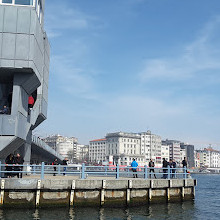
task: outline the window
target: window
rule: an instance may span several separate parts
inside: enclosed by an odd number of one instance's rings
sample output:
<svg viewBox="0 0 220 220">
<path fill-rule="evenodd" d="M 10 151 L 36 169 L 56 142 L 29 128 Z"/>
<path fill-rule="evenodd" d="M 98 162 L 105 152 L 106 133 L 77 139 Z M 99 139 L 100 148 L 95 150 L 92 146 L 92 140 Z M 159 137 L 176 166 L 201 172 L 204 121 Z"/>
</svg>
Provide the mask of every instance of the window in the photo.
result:
<svg viewBox="0 0 220 220">
<path fill-rule="evenodd" d="M 20 5 L 33 5 L 33 0 L 15 0 L 15 4 Z"/>
<path fill-rule="evenodd" d="M 2 0 L 2 3 L 10 3 L 8 4 L 12 3 L 12 0 Z"/>
</svg>

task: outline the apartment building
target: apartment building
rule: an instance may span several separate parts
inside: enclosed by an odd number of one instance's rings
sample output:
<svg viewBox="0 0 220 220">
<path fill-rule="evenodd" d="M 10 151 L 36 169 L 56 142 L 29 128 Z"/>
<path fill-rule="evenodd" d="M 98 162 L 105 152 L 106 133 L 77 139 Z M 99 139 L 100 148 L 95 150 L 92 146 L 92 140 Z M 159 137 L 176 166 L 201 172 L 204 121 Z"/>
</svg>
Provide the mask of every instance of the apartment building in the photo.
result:
<svg viewBox="0 0 220 220">
<path fill-rule="evenodd" d="M 95 163 L 99 163 L 97 164 L 104 162 L 106 159 L 107 154 L 106 143 L 106 138 L 101 138 L 103 139 L 98 139 L 90 141 L 89 144 L 89 161 Z"/>
<path fill-rule="evenodd" d="M 174 160 L 178 163 L 181 163 L 180 146 L 180 141 L 174 140 L 170 140 L 166 139 L 165 141 L 162 141 L 163 146 L 164 145 L 168 145 L 169 147 L 170 155 L 170 159 L 176 159 Z"/>
<path fill-rule="evenodd" d="M 161 145 L 161 157 L 167 159 L 165 160 L 169 161 L 170 154 L 169 149 L 169 145 Z"/>
<path fill-rule="evenodd" d="M 139 166 L 143 166 L 147 164 L 151 158 L 155 161 L 156 165 L 161 163 L 161 140 L 160 136 L 152 134 L 149 130 L 148 132 L 136 133 L 120 132 L 112 133 L 108 133 L 104 139 L 101 139 L 90 141 L 89 150 L 89 157 L 91 162 L 96 162 L 105 160 L 109 161 L 109 158 L 112 158 L 114 164 L 118 164 L 127 166 L 131 164 L 131 163 L 134 158 L 138 162 Z M 104 151 L 105 146 L 105 155 L 101 155 Z M 105 143 L 102 142 L 105 141 Z"/>
<path fill-rule="evenodd" d="M 56 135 L 49 136 L 42 140 L 46 143 L 56 151 L 64 157 L 66 157 L 68 158 L 70 162 L 74 162 L 76 160 L 77 156 L 77 145 L 78 141 L 77 138 L 73 137 L 65 137 L 58 134 Z"/>
</svg>

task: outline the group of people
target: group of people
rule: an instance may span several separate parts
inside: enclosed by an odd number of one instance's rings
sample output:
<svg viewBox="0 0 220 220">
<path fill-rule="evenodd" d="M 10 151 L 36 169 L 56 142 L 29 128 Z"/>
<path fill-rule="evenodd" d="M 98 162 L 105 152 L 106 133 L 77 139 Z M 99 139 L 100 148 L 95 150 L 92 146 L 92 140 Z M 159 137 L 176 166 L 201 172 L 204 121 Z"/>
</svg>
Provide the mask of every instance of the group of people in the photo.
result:
<svg viewBox="0 0 220 220">
<path fill-rule="evenodd" d="M 168 165 L 171 169 L 170 170 L 171 175 L 169 176 L 172 178 L 176 178 L 176 168 L 175 170 L 176 166 L 176 163 L 174 159 L 170 159 L 169 163 L 164 157 L 163 159 L 163 163 L 162 167 L 164 168 L 163 171 L 163 177 L 165 180 L 168 176 Z"/>
<path fill-rule="evenodd" d="M 167 179 L 168 177 L 168 165 L 170 169 L 170 177 L 172 178 L 176 178 L 176 169 L 177 165 L 175 160 L 174 159 L 170 159 L 169 163 L 164 157 L 163 159 L 163 164 L 162 162 L 163 172 L 163 177 L 161 178 Z M 155 179 L 157 178 L 155 173 L 154 170 L 155 164 L 153 160 L 151 158 L 148 165 L 149 169 L 149 176 L 151 179 L 151 173 L 153 174 Z M 139 177 L 137 175 L 137 170 L 138 164 L 134 158 L 131 164 L 132 169 L 133 173 L 133 177 L 135 178 Z M 182 164 L 183 168 L 187 168 L 187 162 L 185 156 L 184 159 L 182 162 Z M 186 171 L 187 173 L 187 170 Z"/>
<path fill-rule="evenodd" d="M 53 170 L 54 168 L 54 172 L 53 176 L 56 176 L 57 172 L 57 167 L 59 164 L 57 159 L 56 157 L 52 163 L 53 166 L 54 164 Z M 63 167 L 64 165 L 63 170 L 63 174 L 65 177 L 66 173 L 65 174 L 67 167 L 68 163 L 68 159 L 66 158 L 65 158 L 62 163 Z"/>
<path fill-rule="evenodd" d="M 16 155 L 10 154 L 6 157 L 5 162 L 5 171 L 6 169 L 5 176 L 6 178 L 10 178 L 14 176 L 17 176 L 17 178 L 22 178 L 23 165 L 24 161 L 20 154 L 18 152 Z M 13 172 L 14 171 L 16 172 Z"/>
</svg>

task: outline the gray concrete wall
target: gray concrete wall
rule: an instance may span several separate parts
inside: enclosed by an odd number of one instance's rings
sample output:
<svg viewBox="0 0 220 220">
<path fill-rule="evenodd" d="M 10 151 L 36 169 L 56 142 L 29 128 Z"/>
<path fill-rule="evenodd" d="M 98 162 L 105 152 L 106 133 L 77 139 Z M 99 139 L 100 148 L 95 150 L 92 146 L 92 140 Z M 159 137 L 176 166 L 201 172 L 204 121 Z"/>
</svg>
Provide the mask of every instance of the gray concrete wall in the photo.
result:
<svg viewBox="0 0 220 220">
<path fill-rule="evenodd" d="M 13 86 L 12 107 L 10 115 L 0 115 L 0 158 L 6 158 L 10 145 L 10 153 L 16 150 L 25 143 L 26 150 L 30 151 L 26 144 L 29 133 L 47 118 L 48 89 L 49 71 L 50 49 L 48 40 L 43 28 L 43 18 L 41 24 L 40 24 L 35 7 L 18 6 L 8 5 L 0 5 L 0 85 L 0 91 L 6 90 L 2 80 L 8 76 L 11 76 Z M 28 96 L 36 90 L 37 90 L 37 100 L 29 115 L 28 113 Z M 43 11 L 44 12 L 44 1 L 42 1 Z M 27 158 L 28 154 L 22 155 Z"/>
<path fill-rule="evenodd" d="M 120 206 L 138 206 L 141 204 L 164 202 L 170 202 L 177 201 L 181 202 L 185 200 L 192 200 L 195 195 L 196 180 L 192 179 L 178 180 L 145 180 L 141 179 L 105 180 L 99 180 L 95 179 L 91 180 L 69 180 L 47 179 L 41 181 L 34 179 L 1 179 L 1 188 L 0 199 L 2 207 L 19 206 L 24 206 L 22 205 L 33 207 L 38 206 L 42 207 L 55 206 Z"/>
</svg>

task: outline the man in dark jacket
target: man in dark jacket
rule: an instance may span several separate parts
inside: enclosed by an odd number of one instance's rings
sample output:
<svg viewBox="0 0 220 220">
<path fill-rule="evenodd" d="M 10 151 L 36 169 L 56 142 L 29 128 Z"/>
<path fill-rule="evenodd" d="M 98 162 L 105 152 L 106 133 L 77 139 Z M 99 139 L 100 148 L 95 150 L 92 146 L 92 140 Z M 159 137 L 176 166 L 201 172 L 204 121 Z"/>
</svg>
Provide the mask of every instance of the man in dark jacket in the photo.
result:
<svg viewBox="0 0 220 220">
<path fill-rule="evenodd" d="M 187 161 L 185 156 L 184 159 L 182 162 L 183 168 L 186 168 L 186 174 L 187 172 Z"/>
<path fill-rule="evenodd" d="M 15 171 L 22 171 L 17 173 L 16 174 L 18 178 L 22 178 L 22 176 L 23 166 L 17 166 L 19 165 L 23 165 L 24 161 L 22 157 L 21 157 L 19 153 L 18 152 L 15 158 L 15 164 L 16 166 L 14 168 Z"/>
<path fill-rule="evenodd" d="M 149 176 L 151 179 L 151 172 L 153 172 L 154 174 L 155 179 L 156 179 L 156 175 L 155 175 L 154 169 L 151 168 L 154 168 L 155 165 L 152 159 L 150 159 L 149 164 L 150 169 L 149 174 L 150 172 Z"/>
<path fill-rule="evenodd" d="M 176 178 L 176 163 L 174 159 L 172 161 L 172 166 L 173 170 L 172 168 L 172 174 L 171 178 Z"/>
<path fill-rule="evenodd" d="M 168 168 L 168 163 L 166 159 L 164 158 L 163 157 L 163 162 L 162 167 L 166 169 L 163 169 L 163 178 L 166 179 L 167 177 L 167 173 L 168 171 L 167 166 Z"/>
</svg>

